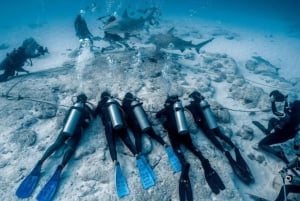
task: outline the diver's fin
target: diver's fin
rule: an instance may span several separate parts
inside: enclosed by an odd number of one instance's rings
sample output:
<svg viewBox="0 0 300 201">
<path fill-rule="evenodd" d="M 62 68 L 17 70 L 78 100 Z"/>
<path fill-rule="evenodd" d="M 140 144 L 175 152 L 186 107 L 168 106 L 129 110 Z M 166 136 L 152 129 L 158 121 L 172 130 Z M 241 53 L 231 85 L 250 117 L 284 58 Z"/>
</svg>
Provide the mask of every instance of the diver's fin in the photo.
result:
<svg viewBox="0 0 300 201">
<path fill-rule="evenodd" d="M 218 194 L 220 193 L 220 191 L 225 189 L 225 186 L 223 182 L 217 172 L 212 168 L 207 159 L 207 162 L 202 163 L 203 168 L 205 177 L 207 183 L 211 189 L 213 193 Z"/>
<path fill-rule="evenodd" d="M 180 201 L 193 201 L 193 195 L 190 181 L 189 176 L 189 172 L 190 164 L 188 163 L 186 163 L 184 167 L 180 176 L 179 187 L 179 193 Z"/>
<path fill-rule="evenodd" d="M 125 196 L 129 195 L 129 190 L 127 182 L 125 177 L 122 172 L 121 168 L 119 164 L 118 163 L 115 167 L 115 182 L 117 194 L 119 198 L 121 198 Z"/>
<path fill-rule="evenodd" d="M 268 135 L 269 133 L 269 132 L 260 122 L 256 121 L 252 121 L 253 124 L 261 130 L 264 134 Z"/>
<path fill-rule="evenodd" d="M 243 157 L 242 156 L 239 150 L 240 149 L 235 148 L 236 161 L 239 165 L 240 166 L 244 169 L 245 173 L 249 174 L 248 175 L 248 179 L 250 183 L 254 183 L 255 181 L 254 177 L 247 163 Z"/>
<path fill-rule="evenodd" d="M 247 171 L 247 169 L 244 169 L 244 167 L 234 160 L 228 151 L 226 151 L 225 154 L 234 172 L 238 177 L 238 178 L 246 184 L 248 185 L 249 184 L 253 182 L 254 182 L 254 180 L 252 174 Z"/>
<path fill-rule="evenodd" d="M 145 155 L 141 155 L 140 158 L 143 160 L 144 164 L 146 167 L 149 173 L 151 173 L 151 176 L 155 182 L 156 180 L 156 176 L 153 170 L 147 161 L 147 159 L 143 156 Z"/>
<path fill-rule="evenodd" d="M 41 167 L 41 165 L 37 165 L 30 173 L 22 182 L 18 188 L 16 192 L 17 197 L 22 198 L 26 198 L 30 197 L 37 185 L 40 177 Z"/>
<path fill-rule="evenodd" d="M 59 166 L 56 170 L 52 177 L 50 179 L 42 189 L 39 193 L 37 197 L 37 200 L 40 201 L 51 201 L 54 197 L 55 193 L 56 193 L 59 186 L 61 171 L 62 173 L 62 166 Z"/>
<path fill-rule="evenodd" d="M 178 158 L 171 147 L 169 146 L 168 145 L 165 149 L 168 156 L 169 162 L 171 165 L 174 172 L 180 172 L 182 168 L 182 166 Z"/>
<path fill-rule="evenodd" d="M 148 164 L 146 164 L 142 157 L 138 157 L 136 163 L 137 161 L 137 165 L 139 172 L 140 179 L 144 189 L 147 189 L 155 185 L 155 178 L 153 178 L 153 173 L 150 171 L 149 170 Z"/>
</svg>

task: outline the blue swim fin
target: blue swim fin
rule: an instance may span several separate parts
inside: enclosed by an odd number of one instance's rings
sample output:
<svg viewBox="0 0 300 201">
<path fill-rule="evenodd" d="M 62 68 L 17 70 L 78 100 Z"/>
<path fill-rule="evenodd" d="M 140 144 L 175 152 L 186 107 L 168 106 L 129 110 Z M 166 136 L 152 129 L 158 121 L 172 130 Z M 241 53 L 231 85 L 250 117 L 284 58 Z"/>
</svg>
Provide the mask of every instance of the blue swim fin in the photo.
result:
<svg viewBox="0 0 300 201">
<path fill-rule="evenodd" d="M 62 168 L 59 166 L 56 170 L 52 177 L 50 179 L 42 189 L 39 193 L 37 197 L 37 200 L 40 201 L 51 201 L 53 199 L 56 192 L 58 188 L 60 180 L 60 176 L 62 171 Z"/>
<path fill-rule="evenodd" d="M 147 159 L 143 156 L 145 155 L 141 155 L 140 157 L 142 160 L 148 171 L 151 175 L 152 179 L 153 177 L 154 183 L 156 180 L 156 176 L 153 170 L 147 161 Z"/>
<path fill-rule="evenodd" d="M 138 157 L 136 163 L 137 161 L 137 165 L 139 172 L 140 179 L 144 189 L 147 189 L 155 185 L 155 179 L 154 174 L 151 168 L 148 164 L 143 157 Z"/>
<path fill-rule="evenodd" d="M 119 198 L 121 198 L 127 195 L 129 195 L 129 190 L 128 185 L 126 179 L 123 174 L 119 164 L 118 163 L 115 167 L 115 182 L 117 194 Z"/>
<path fill-rule="evenodd" d="M 31 172 L 23 181 L 18 188 L 16 192 L 16 195 L 20 198 L 26 198 L 30 197 L 37 185 L 40 177 L 41 167 L 41 165 L 37 165 Z"/>
<path fill-rule="evenodd" d="M 168 156 L 169 162 L 170 163 L 172 168 L 174 172 L 180 172 L 182 168 L 182 166 L 178 158 L 171 147 L 169 146 L 168 145 L 165 149 Z"/>
</svg>

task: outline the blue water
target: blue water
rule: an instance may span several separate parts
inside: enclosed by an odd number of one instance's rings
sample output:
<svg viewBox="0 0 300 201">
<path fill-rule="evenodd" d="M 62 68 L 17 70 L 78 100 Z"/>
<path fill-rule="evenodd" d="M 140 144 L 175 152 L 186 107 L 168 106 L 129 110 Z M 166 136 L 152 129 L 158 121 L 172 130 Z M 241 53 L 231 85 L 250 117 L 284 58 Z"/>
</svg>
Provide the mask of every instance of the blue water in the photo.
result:
<svg viewBox="0 0 300 201">
<path fill-rule="evenodd" d="M 28 24 L 41 23 L 53 20 L 70 18 L 74 18 L 80 9 L 84 9 L 88 7 L 94 2 L 97 6 L 96 12 L 99 16 L 116 12 L 120 13 L 126 8 L 133 8 L 131 9 L 146 7 L 153 5 L 161 8 L 163 16 L 184 17 L 189 17 L 234 22 L 241 23 L 242 19 L 247 19 L 247 23 L 259 23 L 259 21 L 254 21 L 248 20 L 252 18 L 256 20 L 259 18 L 266 19 L 273 19 L 290 21 L 290 23 L 296 24 L 300 23 L 300 0 L 175 0 L 128 0 L 124 1 L 116 0 L 97 1 L 89 0 L 74 0 L 70 1 L 52 0 L 36 0 L 24 1 L 14 0 L 6 1 L 2 0 L 0 10 L 0 23 L 1 27 L 17 25 L 24 23 Z"/>
</svg>

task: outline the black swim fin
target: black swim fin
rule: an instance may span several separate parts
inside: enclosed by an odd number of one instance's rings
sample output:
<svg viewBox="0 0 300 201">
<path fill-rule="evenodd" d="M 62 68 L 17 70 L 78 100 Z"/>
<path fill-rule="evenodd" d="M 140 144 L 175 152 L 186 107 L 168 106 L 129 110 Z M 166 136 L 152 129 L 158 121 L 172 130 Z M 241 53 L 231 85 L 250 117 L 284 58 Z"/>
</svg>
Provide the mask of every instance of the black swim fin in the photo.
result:
<svg viewBox="0 0 300 201">
<path fill-rule="evenodd" d="M 218 194 L 219 194 L 220 191 L 225 189 L 225 186 L 219 175 L 217 173 L 210 165 L 208 161 L 202 164 L 203 166 L 205 178 L 207 182 L 213 193 Z"/>
<path fill-rule="evenodd" d="M 188 163 L 186 163 L 181 173 L 179 184 L 179 193 L 180 201 L 193 201 L 193 196 L 192 189 L 189 177 L 189 172 L 190 164 Z"/>
<path fill-rule="evenodd" d="M 225 152 L 225 156 L 226 156 L 234 172 L 238 177 L 238 178 L 246 184 L 248 185 L 254 182 L 254 178 L 247 164 L 243 158 L 242 157 L 238 150 L 238 149 L 235 148 L 236 152 L 236 161 L 234 160 L 228 151 Z"/>
</svg>

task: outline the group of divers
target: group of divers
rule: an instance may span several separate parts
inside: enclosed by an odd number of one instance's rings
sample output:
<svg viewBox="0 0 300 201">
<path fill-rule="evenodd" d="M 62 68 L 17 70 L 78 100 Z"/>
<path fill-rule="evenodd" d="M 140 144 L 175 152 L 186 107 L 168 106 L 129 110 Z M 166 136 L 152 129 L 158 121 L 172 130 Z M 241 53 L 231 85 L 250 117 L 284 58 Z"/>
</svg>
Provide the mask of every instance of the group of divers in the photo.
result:
<svg viewBox="0 0 300 201">
<path fill-rule="evenodd" d="M 108 91 L 104 91 L 96 108 L 89 102 L 85 94 L 79 94 L 75 103 L 69 110 L 65 118 L 63 128 L 54 143 L 48 148 L 29 174 L 21 183 L 16 192 L 18 198 L 29 198 L 34 191 L 38 183 L 44 161 L 62 146 L 66 147 L 62 161 L 57 167 L 53 175 L 38 194 L 37 200 L 41 201 L 52 200 L 58 188 L 62 171 L 74 153 L 84 132 L 95 117 L 99 116 L 105 129 L 105 134 L 109 149 L 109 152 L 115 168 L 115 188 L 119 198 L 129 195 L 128 183 L 123 173 L 117 156 L 116 145 L 117 137 L 121 139 L 135 157 L 141 183 L 144 189 L 148 189 L 156 185 L 156 175 L 143 152 L 142 137 L 144 133 L 155 140 L 164 147 L 170 164 L 174 172 L 181 172 L 179 183 L 179 195 L 180 201 L 193 201 L 193 194 L 189 174 L 190 163 L 186 160 L 181 148 L 182 144 L 200 160 L 206 181 L 212 192 L 218 194 L 225 189 L 224 183 L 209 161 L 194 144 L 190 135 L 189 128 L 185 114 L 185 109 L 191 113 L 196 124 L 210 141 L 225 155 L 233 171 L 240 180 L 248 185 L 256 182 L 247 163 L 242 156 L 239 150 L 229 138 L 220 129 L 208 102 L 197 90 L 189 94 L 190 103 L 184 107 L 178 95 L 167 96 L 163 108 L 156 113 L 155 117 L 160 120 L 168 135 L 170 146 L 154 129 L 143 106 L 143 102 L 132 93 L 127 92 L 121 102 Z M 300 178 L 295 170 L 293 175 L 288 173 L 288 169 L 300 169 L 300 140 L 299 123 L 300 101 L 288 102 L 286 96 L 276 90 L 270 93 L 273 114 L 282 118 L 271 118 L 268 128 L 264 128 L 259 122 L 253 122 L 263 130 L 267 136 L 259 142 L 259 146 L 266 151 L 274 154 L 288 164 L 281 172 L 283 179 L 291 183 L 283 185 L 276 201 L 286 200 L 288 192 L 300 193 Z M 282 151 L 273 149 L 270 145 L 283 142 L 294 137 L 294 148 L 297 156 L 295 160 L 289 162 Z M 276 103 L 285 101 L 284 113 L 277 111 Z M 229 151 L 222 145 L 220 140 L 230 145 Z M 129 130 L 133 133 L 134 142 L 132 142 Z M 230 148 L 234 150 L 235 157 L 232 156 Z"/>
<path fill-rule="evenodd" d="M 69 110 L 65 118 L 63 127 L 54 143 L 48 148 L 29 174 L 21 183 L 17 189 L 16 194 L 18 198 L 30 198 L 39 182 L 44 161 L 62 146 L 66 147 L 61 163 L 57 167 L 51 178 L 37 195 L 37 201 L 49 201 L 53 199 L 58 189 L 61 175 L 64 168 L 74 153 L 84 132 L 95 117 L 99 116 L 105 128 L 105 134 L 111 158 L 115 167 L 115 184 L 116 192 L 119 198 L 129 195 L 129 190 L 126 177 L 123 173 L 117 156 L 116 145 L 116 139 L 120 137 L 124 143 L 135 157 L 141 183 L 144 189 L 148 189 L 156 185 L 156 175 L 142 150 L 142 134 L 147 134 L 164 147 L 170 164 L 174 172 L 181 172 L 179 183 L 179 195 L 180 201 L 193 201 L 193 194 L 189 174 L 190 165 L 184 156 L 180 146 L 183 145 L 189 150 L 200 160 L 206 182 L 215 195 L 226 189 L 224 183 L 209 161 L 194 144 L 192 140 L 184 111 L 189 110 L 196 124 L 214 145 L 219 150 L 224 154 L 237 177 L 248 186 L 256 181 L 246 161 L 241 154 L 237 146 L 220 129 L 208 102 L 197 90 L 189 94 L 190 104 L 184 107 L 178 95 L 171 95 L 166 98 L 163 109 L 157 112 L 156 116 L 161 122 L 168 134 L 170 145 L 154 130 L 140 99 L 128 91 L 120 104 L 118 99 L 112 96 L 109 91 L 104 91 L 95 110 L 85 94 L 79 94 L 75 103 Z M 300 100 L 289 102 L 288 97 L 277 90 L 273 90 L 270 94 L 272 112 L 277 118 L 271 118 L 267 128 L 257 121 L 252 122 L 266 135 L 258 144 L 259 148 L 276 156 L 287 164 L 280 172 L 284 181 L 290 182 L 283 185 L 275 201 L 287 200 L 288 192 L 300 193 L 300 178 L 296 170 L 300 170 Z M 0 81 L 5 81 L 16 72 L 25 71 L 22 67 L 27 60 L 48 53 L 48 49 L 38 44 L 34 39 L 30 38 L 24 41 L 22 46 L 8 54 L 1 64 L 4 69 L 4 74 L 0 75 Z M 92 36 L 82 15 L 78 15 L 75 21 L 76 34 L 82 42 L 92 43 Z M 294 149 L 297 157 L 289 162 L 282 149 L 270 146 L 281 143 L 294 138 Z M 284 103 L 284 112 L 279 112 L 276 106 L 276 102 Z M 133 133 L 134 143 L 129 136 L 129 130 Z M 222 141 L 230 146 L 222 146 Z M 294 174 L 287 174 L 289 169 Z M 112 16 L 109 20 L 115 20 Z"/>
</svg>

